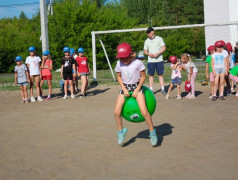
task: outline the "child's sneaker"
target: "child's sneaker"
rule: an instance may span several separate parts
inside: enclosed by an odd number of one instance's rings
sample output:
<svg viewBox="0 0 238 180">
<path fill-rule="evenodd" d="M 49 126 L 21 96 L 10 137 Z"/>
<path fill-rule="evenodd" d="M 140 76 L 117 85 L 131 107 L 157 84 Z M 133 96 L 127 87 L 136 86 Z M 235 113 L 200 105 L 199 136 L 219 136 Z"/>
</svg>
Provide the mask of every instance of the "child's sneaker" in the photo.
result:
<svg viewBox="0 0 238 180">
<path fill-rule="evenodd" d="M 51 97 L 47 97 L 46 100 L 51 100 Z"/>
<path fill-rule="evenodd" d="M 179 95 L 177 95 L 177 99 L 180 100 L 183 98 Z"/>
<path fill-rule="evenodd" d="M 188 99 L 191 95 L 191 93 L 189 93 L 184 97 Z"/>
<path fill-rule="evenodd" d="M 196 98 L 195 95 L 192 95 L 187 98 L 189 99 L 195 99 Z"/>
<path fill-rule="evenodd" d="M 169 98 L 170 100 L 170 97 L 168 93 L 166 96 L 167 101 Z"/>
<path fill-rule="evenodd" d="M 118 145 L 123 146 L 123 141 L 124 143 L 125 136 L 127 133 L 128 129 L 126 128 L 121 129 L 124 131 L 122 133 L 118 133 Z"/>
<path fill-rule="evenodd" d="M 235 96 L 238 97 L 238 93 L 236 93 Z"/>
<path fill-rule="evenodd" d="M 231 88 L 231 92 L 234 93 L 235 92 L 234 88 Z"/>
<path fill-rule="evenodd" d="M 220 101 L 221 100 L 225 100 L 224 96 L 219 96 Z"/>
<path fill-rule="evenodd" d="M 165 90 L 161 90 L 161 93 L 164 95 L 168 94 L 166 93 Z"/>
<path fill-rule="evenodd" d="M 73 94 L 71 94 L 71 99 L 74 99 L 75 97 L 75 95 Z"/>
<path fill-rule="evenodd" d="M 68 98 L 67 95 L 64 95 L 63 99 L 67 99 Z"/>
<path fill-rule="evenodd" d="M 44 100 L 39 96 L 38 95 L 37 101 L 42 102 Z"/>
<path fill-rule="evenodd" d="M 36 102 L 36 100 L 32 95 L 31 100 L 32 104 L 34 102 Z"/>
<path fill-rule="evenodd" d="M 153 93 L 153 87 L 150 87 L 150 89 Z"/>
<path fill-rule="evenodd" d="M 21 103 L 25 103 L 25 101 L 26 100 L 22 99 Z"/>
<path fill-rule="evenodd" d="M 25 99 L 25 103 L 29 103 L 28 99 Z"/>
<path fill-rule="evenodd" d="M 208 98 L 211 99 L 212 99 L 213 96 L 212 95 Z"/>
<path fill-rule="evenodd" d="M 81 93 L 79 96 L 80 98 L 84 98 L 85 96 L 85 95 Z"/>
<path fill-rule="evenodd" d="M 157 145 L 158 139 L 156 134 L 156 130 L 154 128 L 154 133 L 151 135 L 150 133 L 150 141 L 153 147 Z"/>
<path fill-rule="evenodd" d="M 217 99 L 216 95 L 215 97 L 214 95 L 212 98 L 212 101 L 216 101 Z"/>
</svg>

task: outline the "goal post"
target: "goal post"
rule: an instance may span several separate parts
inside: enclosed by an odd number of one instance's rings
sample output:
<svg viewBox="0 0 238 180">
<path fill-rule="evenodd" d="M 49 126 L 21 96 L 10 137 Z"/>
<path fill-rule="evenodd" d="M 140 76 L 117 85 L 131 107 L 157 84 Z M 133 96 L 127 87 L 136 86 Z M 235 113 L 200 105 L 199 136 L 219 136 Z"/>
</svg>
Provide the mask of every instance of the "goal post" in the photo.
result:
<svg viewBox="0 0 238 180">
<path fill-rule="evenodd" d="M 212 24 L 201 24 L 183 25 L 171 26 L 157 27 L 153 27 L 154 30 L 166 30 L 175 29 L 190 28 L 205 27 L 205 40 L 206 44 L 203 44 L 206 48 L 213 43 L 218 40 L 222 39 L 227 42 L 234 41 L 234 39 L 238 40 L 238 22 L 232 22 L 232 23 Z M 93 81 L 97 81 L 97 67 L 96 62 L 97 64 L 96 55 L 96 37 L 97 35 L 104 51 L 106 57 L 114 80 L 115 82 L 115 78 L 111 68 L 110 62 L 107 55 L 106 50 L 103 44 L 101 38 L 100 40 L 99 35 L 106 34 L 118 33 L 133 32 L 145 31 L 148 29 L 146 28 L 139 28 L 135 29 L 129 29 L 113 30 L 97 31 L 93 31 L 91 32 L 92 36 L 92 47 L 93 67 Z M 211 38 L 207 35 L 209 31 L 215 31 L 218 35 Z M 233 44 L 236 42 L 230 42 Z M 222 30 L 225 28 L 227 30 Z"/>
</svg>

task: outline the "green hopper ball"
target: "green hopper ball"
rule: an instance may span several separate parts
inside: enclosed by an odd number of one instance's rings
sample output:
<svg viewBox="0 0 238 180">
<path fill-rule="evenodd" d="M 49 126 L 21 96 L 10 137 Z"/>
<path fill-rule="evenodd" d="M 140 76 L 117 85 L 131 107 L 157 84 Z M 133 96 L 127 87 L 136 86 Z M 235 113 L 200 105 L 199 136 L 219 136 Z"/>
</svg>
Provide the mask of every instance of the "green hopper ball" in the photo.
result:
<svg viewBox="0 0 238 180">
<path fill-rule="evenodd" d="M 131 96 L 129 97 L 125 97 L 125 102 L 123 107 L 122 110 L 121 114 L 123 118 L 131 122 L 133 122 L 137 123 L 145 121 L 145 120 L 141 113 L 136 99 Z M 148 111 L 150 114 L 152 116 L 156 108 L 156 101 L 155 97 L 153 93 L 148 87 L 144 86 L 142 87 L 145 97 L 146 104 Z M 132 92 L 129 93 L 132 95 Z"/>
</svg>

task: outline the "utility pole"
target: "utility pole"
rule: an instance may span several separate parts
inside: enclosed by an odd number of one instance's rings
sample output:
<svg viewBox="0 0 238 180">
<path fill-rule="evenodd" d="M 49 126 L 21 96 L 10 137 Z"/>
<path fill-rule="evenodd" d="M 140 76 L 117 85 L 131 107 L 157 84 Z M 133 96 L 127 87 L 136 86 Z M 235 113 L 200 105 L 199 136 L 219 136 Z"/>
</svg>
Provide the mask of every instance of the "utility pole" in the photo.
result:
<svg viewBox="0 0 238 180">
<path fill-rule="evenodd" d="M 46 50 L 49 50 L 48 34 L 48 21 L 47 17 L 46 4 L 45 0 L 40 0 L 40 9 L 41 25 L 41 32 L 42 48 L 42 52 Z"/>
</svg>

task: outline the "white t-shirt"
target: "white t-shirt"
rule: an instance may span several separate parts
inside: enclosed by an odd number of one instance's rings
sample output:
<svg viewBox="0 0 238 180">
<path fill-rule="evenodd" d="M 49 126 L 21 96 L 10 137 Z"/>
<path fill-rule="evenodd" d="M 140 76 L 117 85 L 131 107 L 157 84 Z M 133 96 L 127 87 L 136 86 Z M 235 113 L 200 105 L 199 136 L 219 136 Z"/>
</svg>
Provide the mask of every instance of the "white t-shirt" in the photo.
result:
<svg viewBox="0 0 238 180">
<path fill-rule="evenodd" d="M 217 68 L 225 68 L 225 58 L 227 57 L 225 52 L 224 54 L 223 52 L 221 53 L 215 52 L 217 53 L 213 53 L 212 56 L 213 60 L 214 58 L 214 66 L 215 70 Z"/>
<path fill-rule="evenodd" d="M 145 70 L 145 67 L 142 61 L 137 59 L 134 59 L 130 64 L 126 65 L 118 60 L 115 69 L 116 72 L 120 72 L 121 73 L 121 77 L 124 84 L 135 84 L 139 82 L 141 78 L 140 73 L 141 71 Z"/>
<path fill-rule="evenodd" d="M 189 75 L 190 73 L 190 67 L 193 67 L 193 72 L 198 72 L 198 70 L 196 66 L 193 62 L 189 62 L 189 60 L 186 64 L 184 63 L 183 62 L 183 66 L 184 64 L 187 71 Z"/>
<path fill-rule="evenodd" d="M 228 55 L 228 52 L 225 50 L 224 50 L 221 52 L 225 55 L 225 59 Z"/>
<path fill-rule="evenodd" d="M 41 62 L 41 58 L 40 60 L 39 56 L 35 56 L 33 57 L 29 56 L 26 58 L 26 62 L 24 63 L 29 64 L 29 70 L 30 76 L 35 75 L 40 75 L 40 71 L 39 62 Z"/>
<path fill-rule="evenodd" d="M 144 50 L 146 50 L 150 53 L 154 54 L 159 52 L 164 45 L 165 47 L 165 44 L 162 38 L 158 36 L 154 36 L 156 37 L 153 39 L 147 38 L 145 41 L 144 46 Z M 161 54 L 156 58 L 152 58 L 148 56 L 148 62 L 162 62 L 163 60 L 163 54 Z"/>
</svg>

